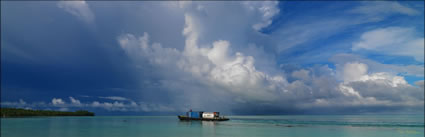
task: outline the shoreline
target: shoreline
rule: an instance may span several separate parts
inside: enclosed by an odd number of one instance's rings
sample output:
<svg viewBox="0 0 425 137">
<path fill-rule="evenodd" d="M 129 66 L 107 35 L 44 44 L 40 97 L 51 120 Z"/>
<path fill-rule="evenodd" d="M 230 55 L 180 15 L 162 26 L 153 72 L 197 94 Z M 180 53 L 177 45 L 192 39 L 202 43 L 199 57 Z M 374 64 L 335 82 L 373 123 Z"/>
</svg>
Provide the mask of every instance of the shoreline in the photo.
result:
<svg viewBox="0 0 425 137">
<path fill-rule="evenodd" d="M 24 117 L 48 117 L 67 116 L 95 116 L 95 114 L 86 110 L 78 110 L 74 112 L 65 111 L 61 111 L 43 110 L 32 110 L 17 108 L 1 108 L 0 111 L 1 111 L 1 115 L 0 116 L 3 118 L 7 118 L 11 117 L 12 118 L 17 117 L 15 118 Z"/>
</svg>

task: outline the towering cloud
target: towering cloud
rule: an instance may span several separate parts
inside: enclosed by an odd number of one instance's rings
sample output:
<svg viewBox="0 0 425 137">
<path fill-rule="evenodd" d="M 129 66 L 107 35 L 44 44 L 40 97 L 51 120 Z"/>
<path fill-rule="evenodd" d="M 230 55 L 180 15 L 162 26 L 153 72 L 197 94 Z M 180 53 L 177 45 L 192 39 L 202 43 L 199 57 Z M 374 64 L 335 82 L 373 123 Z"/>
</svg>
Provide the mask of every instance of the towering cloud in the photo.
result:
<svg viewBox="0 0 425 137">
<path fill-rule="evenodd" d="M 210 18 L 204 14 L 214 15 L 214 10 L 210 11 L 204 5 L 197 3 L 199 8 L 193 10 L 187 9 L 185 16 L 185 26 L 182 32 L 186 39 L 183 50 L 163 47 L 160 43 L 150 43 L 149 34 L 145 32 L 143 36 L 136 36 L 132 34 L 123 34 L 117 38 L 121 47 L 133 61 L 140 63 L 149 62 L 149 64 L 167 71 L 161 77 L 163 86 L 169 90 L 168 94 L 179 92 L 188 96 L 180 98 L 175 96 L 174 101 L 179 102 L 189 100 L 189 106 L 196 106 L 202 108 L 209 108 L 208 104 L 230 104 L 228 109 L 239 107 L 243 108 L 247 106 L 257 107 L 274 108 L 278 110 L 297 109 L 310 109 L 318 107 L 363 107 L 367 108 L 373 106 L 398 106 L 415 107 L 420 106 L 424 99 L 416 96 L 424 93 L 418 88 L 407 84 L 403 77 L 384 72 L 369 73 L 367 64 L 356 62 L 348 62 L 344 64 L 337 64 L 338 68 L 334 70 L 326 66 L 322 66 L 318 68 L 302 69 L 292 72 L 290 76 L 296 79 L 290 82 L 284 73 L 269 73 L 281 71 L 275 67 L 267 65 L 267 71 L 259 70 L 256 57 L 266 56 L 261 54 L 246 55 L 239 51 L 240 47 L 249 47 L 242 45 L 234 46 L 234 43 L 239 44 L 247 43 L 241 42 L 239 38 L 231 37 L 223 37 L 228 39 L 217 39 L 208 44 L 203 37 L 211 38 L 218 37 L 208 33 L 213 32 L 218 33 L 212 29 L 221 29 L 227 26 L 217 26 L 204 21 Z M 205 97 L 198 94 L 208 95 L 209 99 L 201 101 L 195 98 Z M 263 13 L 265 11 L 259 10 L 261 14 L 275 14 L 276 10 L 268 11 L 273 13 Z M 219 101 L 223 94 L 227 100 L 223 102 Z M 252 4 L 245 4 L 250 9 L 255 9 Z M 186 81 L 198 81 L 190 84 Z M 255 26 L 252 31 L 258 31 Z M 176 86 L 183 83 L 185 86 Z M 196 91 L 200 89 L 205 91 Z M 263 20 L 262 16 L 259 20 Z"/>
</svg>

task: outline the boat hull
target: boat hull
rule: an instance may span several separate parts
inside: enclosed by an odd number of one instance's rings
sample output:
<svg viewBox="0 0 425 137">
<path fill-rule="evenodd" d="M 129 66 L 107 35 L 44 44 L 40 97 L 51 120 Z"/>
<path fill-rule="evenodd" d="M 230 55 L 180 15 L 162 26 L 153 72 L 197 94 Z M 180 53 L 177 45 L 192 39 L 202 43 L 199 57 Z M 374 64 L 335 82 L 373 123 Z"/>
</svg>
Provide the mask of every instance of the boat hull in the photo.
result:
<svg viewBox="0 0 425 137">
<path fill-rule="evenodd" d="M 193 118 L 185 116 L 178 116 L 178 118 L 182 121 L 189 121 L 193 120 L 198 121 L 226 121 L 230 119 L 228 118 L 221 117 L 215 118 Z"/>
</svg>

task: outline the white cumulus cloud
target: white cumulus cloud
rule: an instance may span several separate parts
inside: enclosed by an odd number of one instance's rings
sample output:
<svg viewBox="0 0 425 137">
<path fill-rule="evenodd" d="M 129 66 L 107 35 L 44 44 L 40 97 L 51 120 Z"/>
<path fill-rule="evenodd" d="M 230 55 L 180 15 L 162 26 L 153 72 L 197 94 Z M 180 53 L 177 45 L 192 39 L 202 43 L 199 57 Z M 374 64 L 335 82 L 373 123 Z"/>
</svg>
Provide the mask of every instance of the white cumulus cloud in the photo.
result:
<svg viewBox="0 0 425 137">
<path fill-rule="evenodd" d="M 59 1 L 57 5 L 60 9 L 61 8 L 80 19 L 86 23 L 93 23 L 95 19 L 95 17 L 88 4 L 83 0 L 79 1 Z"/>
<path fill-rule="evenodd" d="M 70 99 L 72 104 L 75 105 L 79 106 L 82 105 L 80 101 L 81 100 L 78 100 L 72 97 L 69 97 L 69 99 Z"/>
<path fill-rule="evenodd" d="M 244 4 L 249 10 L 253 11 L 257 11 L 257 12 L 261 18 L 261 22 L 259 22 L 253 25 L 252 26 L 253 29 L 258 31 L 268 26 L 272 23 L 272 18 L 277 14 L 278 14 L 280 10 L 277 6 L 279 2 L 277 1 L 268 1 L 262 2 L 254 1 L 250 1 L 248 2 L 244 2 Z"/>
<path fill-rule="evenodd" d="M 66 103 L 60 98 L 53 98 L 51 102 L 52 102 L 53 105 L 62 105 Z"/>
<path fill-rule="evenodd" d="M 230 44 L 228 41 L 220 40 L 213 42 L 211 48 L 203 48 L 198 45 L 198 33 L 196 29 L 198 27 L 191 16 L 186 15 L 186 26 L 184 30 L 184 34 L 186 37 L 186 43 L 184 51 L 180 51 L 170 48 L 163 48 L 159 43 L 149 44 L 148 34 L 146 32 L 143 37 L 137 38 L 131 34 L 126 34 L 119 37 L 118 40 L 121 46 L 129 56 L 136 59 L 147 57 L 148 60 L 155 65 L 165 65 L 171 67 L 177 68 L 182 72 L 190 73 L 198 79 L 207 82 L 205 83 L 215 84 L 224 88 L 228 91 L 240 95 L 245 98 L 264 101 L 274 99 L 278 99 L 273 94 L 273 92 L 279 92 L 287 81 L 281 76 L 273 76 L 257 70 L 254 65 L 255 59 L 251 56 L 246 56 L 239 52 L 231 54 Z"/>
</svg>

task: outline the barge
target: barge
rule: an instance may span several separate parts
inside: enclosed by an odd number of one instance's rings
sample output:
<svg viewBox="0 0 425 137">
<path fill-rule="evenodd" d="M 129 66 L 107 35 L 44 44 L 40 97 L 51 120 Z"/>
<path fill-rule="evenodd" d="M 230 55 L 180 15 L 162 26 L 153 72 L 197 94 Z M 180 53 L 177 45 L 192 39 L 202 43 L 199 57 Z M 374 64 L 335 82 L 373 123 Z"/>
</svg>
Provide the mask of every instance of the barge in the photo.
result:
<svg viewBox="0 0 425 137">
<path fill-rule="evenodd" d="M 223 116 L 219 117 L 219 112 L 206 112 L 200 111 L 194 112 L 190 111 L 185 114 L 187 115 L 180 115 L 178 116 L 179 120 L 184 121 L 198 120 L 201 121 L 226 121 L 230 119 Z"/>
</svg>

